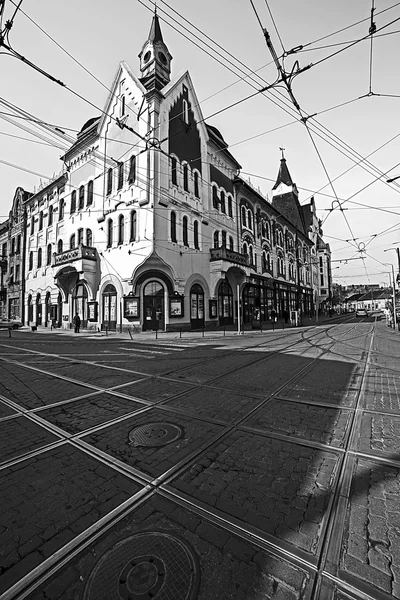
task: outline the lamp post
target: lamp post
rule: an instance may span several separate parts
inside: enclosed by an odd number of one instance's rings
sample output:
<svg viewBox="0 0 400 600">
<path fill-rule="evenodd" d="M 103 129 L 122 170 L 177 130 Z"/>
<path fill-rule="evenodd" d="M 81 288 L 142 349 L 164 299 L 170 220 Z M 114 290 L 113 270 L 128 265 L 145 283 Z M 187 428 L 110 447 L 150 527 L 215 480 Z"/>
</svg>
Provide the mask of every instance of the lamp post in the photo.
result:
<svg viewBox="0 0 400 600">
<path fill-rule="evenodd" d="M 395 284 L 396 284 L 393 264 L 390 264 L 392 272 L 392 276 L 393 302 L 393 319 L 394 329 L 398 328 L 397 327 L 396 307 Z M 395 248 L 388 248 L 390 249 L 385 249 L 384 252 L 386 252 L 392 250 L 397 251 L 397 249 Z"/>
</svg>

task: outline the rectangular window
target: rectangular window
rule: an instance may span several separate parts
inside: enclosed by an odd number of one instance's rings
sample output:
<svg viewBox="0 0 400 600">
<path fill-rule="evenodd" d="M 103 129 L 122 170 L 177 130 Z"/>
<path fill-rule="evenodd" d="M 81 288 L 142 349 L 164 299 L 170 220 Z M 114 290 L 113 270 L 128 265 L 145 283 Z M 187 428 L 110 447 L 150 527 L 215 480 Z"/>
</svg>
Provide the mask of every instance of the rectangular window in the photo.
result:
<svg viewBox="0 0 400 600">
<path fill-rule="evenodd" d="M 323 286 L 324 284 L 324 276 L 322 273 L 320 276 L 320 285 Z"/>
<path fill-rule="evenodd" d="M 136 181 L 136 156 L 132 155 L 130 158 L 129 172 L 128 181 L 130 184 Z"/>
<path fill-rule="evenodd" d="M 15 270 L 15 281 L 17 284 L 20 280 L 20 266 L 21 265 L 17 264 Z"/>
</svg>

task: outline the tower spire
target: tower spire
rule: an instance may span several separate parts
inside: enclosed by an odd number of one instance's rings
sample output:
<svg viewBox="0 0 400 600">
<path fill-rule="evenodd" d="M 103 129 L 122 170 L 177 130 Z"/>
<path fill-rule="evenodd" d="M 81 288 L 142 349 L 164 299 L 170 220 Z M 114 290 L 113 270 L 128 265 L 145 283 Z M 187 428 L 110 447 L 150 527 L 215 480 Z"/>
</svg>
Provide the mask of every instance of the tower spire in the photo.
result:
<svg viewBox="0 0 400 600">
<path fill-rule="evenodd" d="M 157 12 L 157 6 L 154 2 L 154 12 L 148 38 L 145 43 L 139 56 L 140 62 L 140 69 L 142 74 L 141 81 L 148 91 L 153 90 L 160 91 L 170 80 L 171 64 L 172 58 L 163 39 L 159 19 Z"/>
</svg>

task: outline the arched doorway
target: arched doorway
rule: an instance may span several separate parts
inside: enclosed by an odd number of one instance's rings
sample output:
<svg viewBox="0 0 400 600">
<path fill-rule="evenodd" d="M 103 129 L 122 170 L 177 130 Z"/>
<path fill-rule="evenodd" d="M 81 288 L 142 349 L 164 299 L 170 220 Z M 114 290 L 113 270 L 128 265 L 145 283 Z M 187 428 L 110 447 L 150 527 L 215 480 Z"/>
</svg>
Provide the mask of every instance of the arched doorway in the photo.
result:
<svg viewBox="0 0 400 600">
<path fill-rule="evenodd" d="M 46 293 L 45 304 L 45 326 L 47 327 L 49 322 L 51 321 L 51 301 L 50 303 L 51 297 L 50 292 L 48 292 Z"/>
<path fill-rule="evenodd" d="M 87 322 L 87 312 L 86 314 L 87 298 L 88 296 L 86 288 L 81 282 L 75 288 L 73 296 L 73 313 L 71 318 L 71 322 L 76 313 L 78 313 L 81 319 L 81 327 L 85 329 Z"/>
<path fill-rule="evenodd" d="M 108 284 L 105 288 L 102 295 L 102 329 L 116 330 L 117 320 L 117 293 L 116 289 L 112 284 Z"/>
<path fill-rule="evenodd" d="M 204 292 L 202 288 L 198 283 L 192 286 L 190 293 L 190 305 L 191 327 L 192 329 L 203 328 L 205 323 L 204 318 Z"/>
<path fill-rule="evenodd" d="M 145 285 L 143 294 L 144 310 L 143 330 L 153 330 L 164 329 L 165 318 L 164 295 L 164 288 L 159 282 L 151 281 Z"/>
<path fill-rule="evenodd" d="M 233 294 L 232 289 L 228 281 L 225 280 L 220 283 L 218 294 L 219 319 L 221 325 L 227 325 L 233 323 Z"/>
<path fill-rule="evenodd" d="M 42 325 L 42 308 L 41 297 L 40 293 L 38 293 L 36 299 L 36 324 L 37 326 Z"/>
</svg>

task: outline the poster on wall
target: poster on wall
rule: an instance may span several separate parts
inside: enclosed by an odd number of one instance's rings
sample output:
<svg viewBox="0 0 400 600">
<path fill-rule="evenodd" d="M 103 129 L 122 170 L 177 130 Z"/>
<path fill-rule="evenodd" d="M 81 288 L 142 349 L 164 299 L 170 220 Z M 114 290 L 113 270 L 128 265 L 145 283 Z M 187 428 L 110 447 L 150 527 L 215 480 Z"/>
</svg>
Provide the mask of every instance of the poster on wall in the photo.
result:
<svg viewBox="0 0 400 600">
<path fill-rule="evenodd" d="M 209 302 L 209 314 L 210 318 L 216 318 L 217 316 L 217 300 L 215 299 L 210 299 Z"/>
<path fill-rule="evenodd" d="M 87 304 L 88 317 L 88 321 L 92 322 L 96 322 L 98 319 L 98 303 L 94 301 L 88 301 Z"/>
<path fill-rule="evenodd" d="M 184 315 L 183 306 L 183 296 L 180 296 L 177 292 L 172 296 L 170 298 L 170 317 L 181 317 Z"/>
<path fill-rule="evenodd" d="M 127 296 L 129 297 L 124 297 L 124 317 L 127 318 L 139 318 L 140 315 L 139 310 L 140 306 L 139 301 L 139 297 L 131 297 Z"/>
</svg>

